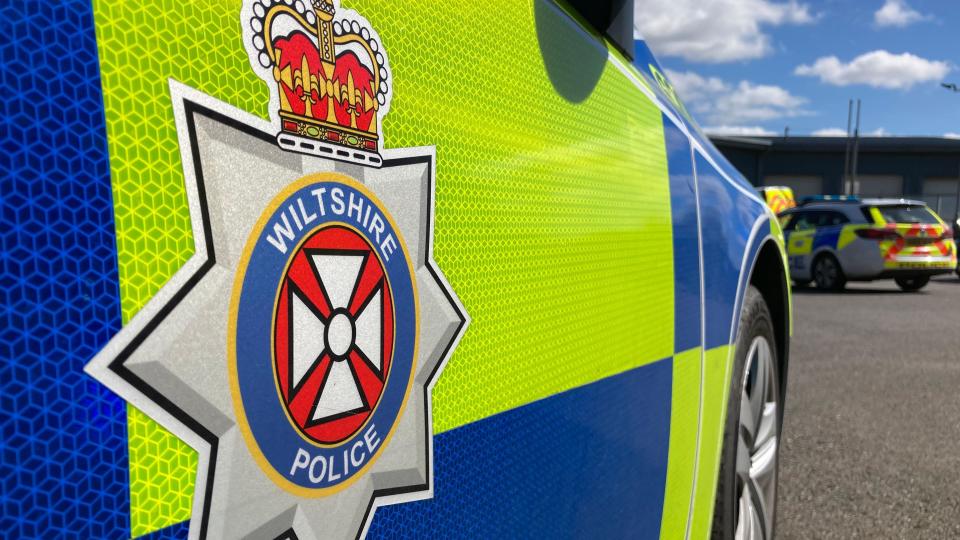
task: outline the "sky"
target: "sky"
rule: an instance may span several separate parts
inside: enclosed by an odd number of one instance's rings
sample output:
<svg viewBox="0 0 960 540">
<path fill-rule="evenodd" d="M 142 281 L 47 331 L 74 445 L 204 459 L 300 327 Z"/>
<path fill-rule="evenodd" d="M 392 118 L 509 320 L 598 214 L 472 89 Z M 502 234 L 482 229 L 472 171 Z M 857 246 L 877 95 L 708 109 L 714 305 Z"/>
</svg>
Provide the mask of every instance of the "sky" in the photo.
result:
<svg viewBox="0 0 960 540">
<path fill-rule="evenodd" d="M 635 25 L 654 53 L 689 110 L 708 132 L 745 135 L 782 134 L 787 126 L 791 135 L 843 135 L 847 128 L 848 99 L 861 99 L 861 134 L 884 136 L 943 136 L 960 138 L 960 93 L 944 89 L 940 83 L 960 83 L 960 0 L 636 0 Z"/>
</svg>

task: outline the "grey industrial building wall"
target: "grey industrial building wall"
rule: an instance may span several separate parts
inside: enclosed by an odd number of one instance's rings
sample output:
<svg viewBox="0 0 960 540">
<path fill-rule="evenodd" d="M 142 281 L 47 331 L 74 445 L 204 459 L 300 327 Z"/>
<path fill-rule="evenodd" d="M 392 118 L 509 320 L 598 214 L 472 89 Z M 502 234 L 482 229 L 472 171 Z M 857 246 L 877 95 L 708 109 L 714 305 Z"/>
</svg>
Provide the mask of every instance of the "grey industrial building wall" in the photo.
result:
<svg viewBox="0 0 960 540">
<path fill-rule="evenodd" d="M 844 166 L 846 138 L 814 137 L 712 137 L 714 144 L 745 177 L 756 186 L 764 185 L 764 179 L 772 176 L 791 177 L 816 176 L 822 178 L 822 187 L 825 194 L 844 194 Z M 924 198 L 924 180 L 933 178 L 956 179 L 960 190 L 960 140 L 940 138 L 889 137 L 869 137 L 861 139 L 857 171 L 858 176 L 886 175 L 903 177 L 902 197 Z M 950 214 L 955 212 L 955 202 L 950 201 Z"/>
</svg>

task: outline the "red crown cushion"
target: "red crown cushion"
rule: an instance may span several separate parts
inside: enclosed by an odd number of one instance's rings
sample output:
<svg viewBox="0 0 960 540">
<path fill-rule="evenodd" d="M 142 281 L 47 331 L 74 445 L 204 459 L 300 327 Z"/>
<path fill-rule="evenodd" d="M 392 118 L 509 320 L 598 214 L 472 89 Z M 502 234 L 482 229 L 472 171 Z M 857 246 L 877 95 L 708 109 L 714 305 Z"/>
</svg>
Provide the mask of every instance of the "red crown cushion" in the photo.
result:
<svg viewBox="0 0 960 540">
<path fill-rule="evenodd" d="M 310 84 L 300 84 L 292 76 L 302 69 L 303 60 L 306 59 L 307 68 L 320 84 L 326 83 L 315 39 L 308 36 L 301 32 L 294 32 L 289 37 L 279 38 L 274 41 L 274 47 L 278 54 L 277 67 L 282 71 L 289 67 L 291 71 L 292 87 L 281 80 L 279 84 L 295 114 L 326 120 L 328 100 L 320 98 L 319 89 Z M 348 75 L 352 75 L 355 93 L 359 92 L 359 99 L 356 103 L 356 122 L 359 129 L 368 130 L 376 115 L 376 109 L 365 110 L 364 103 L 374 103 L 373 73 L 362 64 L 356 54 L 348 50 L 337 56 L 332 80 L 340 84 L 340 92 L 334 95 L 334 113 L 338 123 L 345 127 L 351 127 L 350 103 L 346 96 Z M 311 114 L 307 115 L 305 93 L 312 103 Z"/>
</svg>

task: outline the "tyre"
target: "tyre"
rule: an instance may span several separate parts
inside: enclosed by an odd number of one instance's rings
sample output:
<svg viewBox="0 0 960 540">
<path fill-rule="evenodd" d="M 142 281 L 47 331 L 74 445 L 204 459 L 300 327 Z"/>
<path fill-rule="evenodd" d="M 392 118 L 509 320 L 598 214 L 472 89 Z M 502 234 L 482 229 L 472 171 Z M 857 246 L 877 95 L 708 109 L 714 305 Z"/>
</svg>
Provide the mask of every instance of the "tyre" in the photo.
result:
<svg viewBox="0 0 960 540">
<path fill-rule="evenodd" d="M 805 288 L 809 286 L 810 282 L 810 280 L 801 280 L 793 279 L 792 282 L 793 287 L 799 289 Z"/>
<path fill-rule="evenodd" d="M 774 534 L 778 472 L 778 463 L 783 401 L 781 392 L 779 366 L 772 320 L 769 310 L 759 291 L 752 285 L 747 291 L 742 312 L 724 433 L 712 531 L 713 539 L 772 539 Z"/>
<path fill-rule="evenodd" d="M 895 278 L 895 281 L 902 290 L 906 292 L 914 292 L 920 290 L 928 284 L 930 280 L 930 276 L 921 276 L 919 277 L 908 277 Z"/>
<path fill-rule="evenodd" d="M 833 255 L 827 254 L 822 254 L 814 261 L 813 270 L 813 276 L 818 288 L 825 290 L 837 291 L 843 289 L 846 283 L 846 279 L 841 268 L 839 263 Z"/>
</svg>

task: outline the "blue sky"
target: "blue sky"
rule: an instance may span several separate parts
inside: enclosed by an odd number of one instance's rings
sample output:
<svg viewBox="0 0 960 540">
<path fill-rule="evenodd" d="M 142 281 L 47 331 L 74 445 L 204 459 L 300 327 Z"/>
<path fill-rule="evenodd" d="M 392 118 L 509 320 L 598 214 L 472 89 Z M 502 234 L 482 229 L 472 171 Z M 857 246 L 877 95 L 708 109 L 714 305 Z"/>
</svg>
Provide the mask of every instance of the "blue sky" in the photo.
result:
<svg viewBox="0 0 960 540">
<path fill-rule="evenodd" d="M 782 133 L 787 125 L 792 135 L 841 133 L 846 130 L 848 98 L 862 99 L 862 134 L 960 136 L 960 95 L 940 87 L 942 81 L 960 83 L 960 0 L 637 0 L 636 26 L 667 71 L 678 92 L 699 122 L 711 131 L 738 134 Z"/>
</svg>

